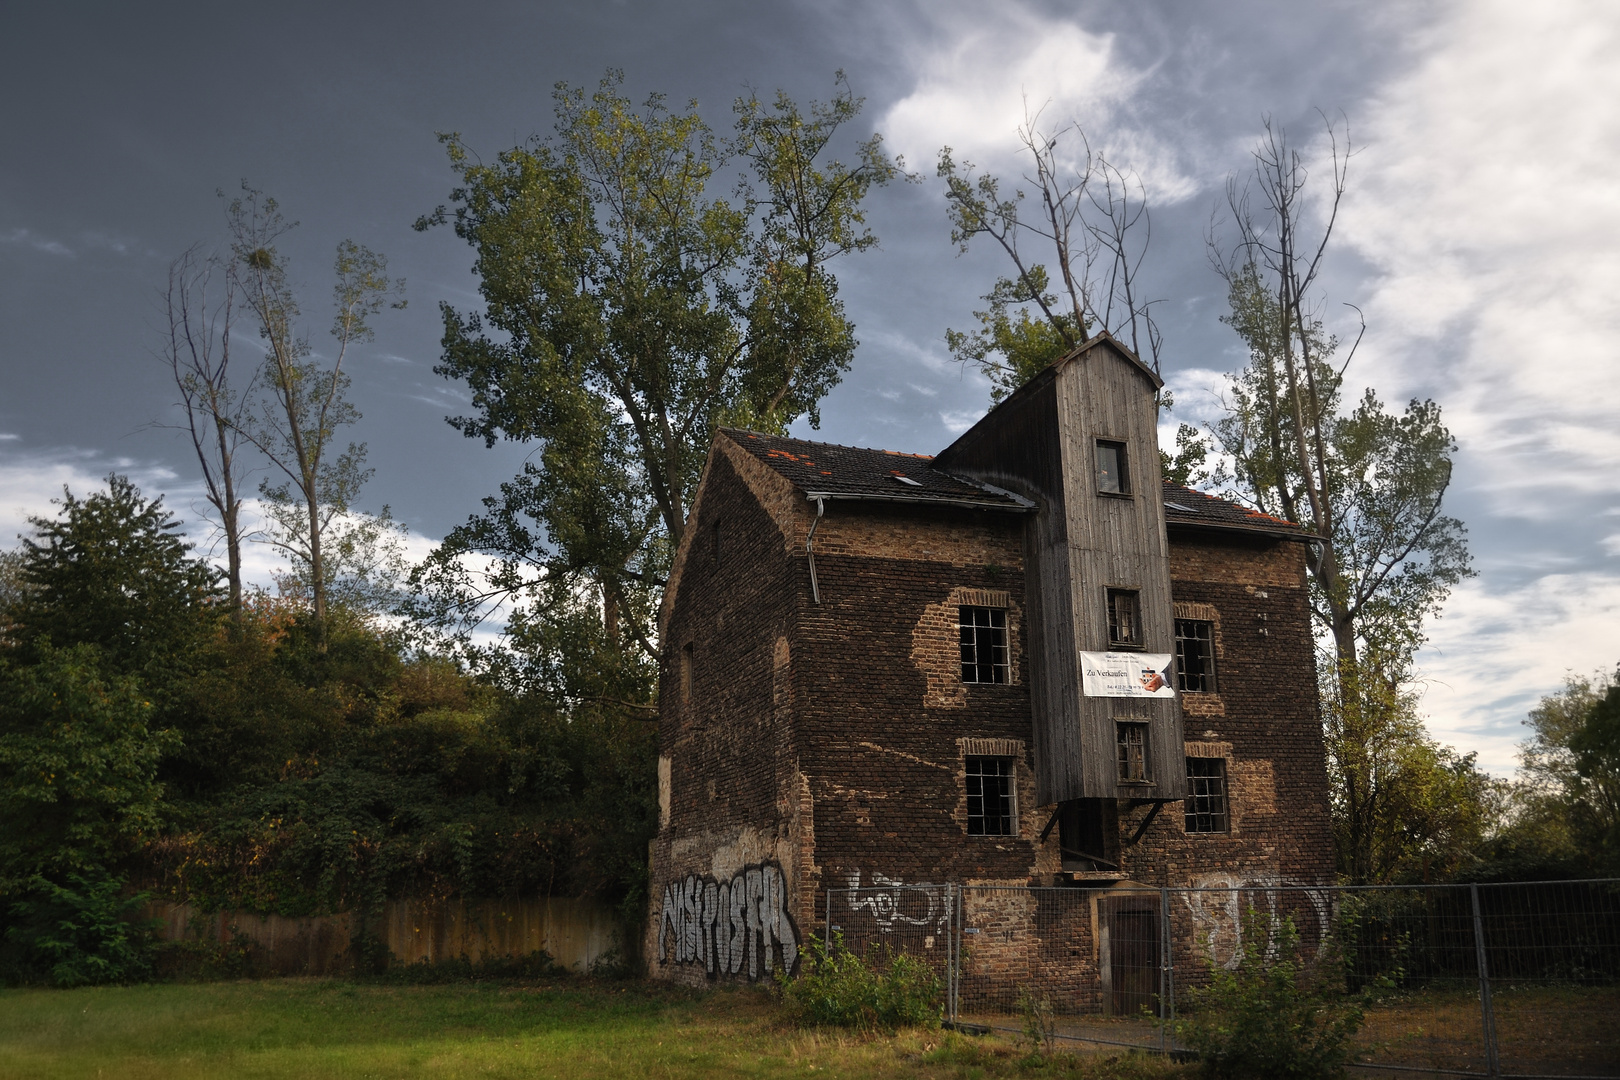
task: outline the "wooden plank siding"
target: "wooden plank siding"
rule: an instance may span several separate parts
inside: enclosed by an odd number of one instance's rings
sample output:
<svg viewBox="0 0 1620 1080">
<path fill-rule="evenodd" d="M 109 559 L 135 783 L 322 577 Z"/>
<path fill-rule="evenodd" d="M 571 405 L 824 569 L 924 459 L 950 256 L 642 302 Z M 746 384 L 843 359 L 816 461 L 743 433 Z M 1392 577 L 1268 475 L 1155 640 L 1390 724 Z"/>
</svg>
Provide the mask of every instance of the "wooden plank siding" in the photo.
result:
<svg viewBox="0 0 1620 1080">
<path fill-rule="evenodd" d="M 1107 650 L 1106 589 L 1113 587 L 1138 590 L 1147 652 L 1174 653 L 1169 565 L 1158 456 L 1154 378 L 1137 360 L 1103 336 L 1036 376 L 934 460 L 935 468 L 1004 487 L 1035 501 L 1039 511 L 1026 521 L 1027 607 L 1034 768 L 1041 805 L 1081 798 L 1183 798 L 1186 785 L 1180 700 L 1084 698 L 1079 652 Z M 1118 783 L 1114 724 L 1122 717 L 1149 721 L 1152 786 Z M 1126 444 L 1131 495 L 1111 496 L 1096 492 L 1095 439 L 1115 439 Z"/>
<path fill-rule="evenodd" d="M 1156 431 L 1155 387 L 1136 364 L 1104 341 L 1077 355 L 1060 369 L 1056 382 L 1062 441 L 1075 652 L 1108 650 L 1106 595 L 1109 588 L 1137 590 L 1145 652 L 1174 653 L 1173 606 Z M 1080 760 L 1062 762 L 1065 775 L 1053 778 L 1066 797 L 1183 799 L 1186 785 L 1180 700 L 1079 697 Z M 1150 784 L 1120 784 L 1117 776 L 1115 723 L 1123 719 L 1148 721 Z M 1129 494 L 1113 495 L 1097 491 L 1094 445 L 1099 438 L 1125 444 Z"/>
</svg>

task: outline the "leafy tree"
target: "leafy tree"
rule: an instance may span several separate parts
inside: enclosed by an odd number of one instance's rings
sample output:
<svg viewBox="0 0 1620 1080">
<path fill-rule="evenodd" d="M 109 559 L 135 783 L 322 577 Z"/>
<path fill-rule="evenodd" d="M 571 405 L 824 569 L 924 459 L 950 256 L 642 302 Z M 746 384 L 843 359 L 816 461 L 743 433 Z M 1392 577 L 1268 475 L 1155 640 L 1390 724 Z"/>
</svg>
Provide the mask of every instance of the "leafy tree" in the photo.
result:
<svg viewBox="0 0 1620 1080">
<path fill-rule="evenodd" d="M 67 874 L 101 874 L 158 830 L 163 814 L 163 788 L 156 778 L 159 762 L 179 741 L 173 730 L 152 728 L 153 706 L 131 676 L 105 673 L 100 668 L 101 651 L 86 643 L 62 650 L 39 641 L 31 665 L 0 661 L 0 879 L 9 892 L 36 878 L 65 883 Z"/>
<path fill-rule="evenodd" d="M 1333 366 L 1339 342 L 1323 327 L 1313 295 L 1345 188 L 1349 149 L 1330 125 L 1331 167 L 1324 223 L 1309 237 L 1306 209 L 1307 171 L 1285 134 L 1267 123 L 1249 188 L 1230 182 L 1227 198 L 1239 239 L 1232 253 L 1211 246 L 1212 261 L 1229 286 L 1229 323 L 1249 347 L 1250 365 L 1233 378 L 1226 414 L 1212 429 L 1217 446 L 1232 466 L 1214 470 L 1211 480 L 1230 485 L 1227 493 L 1265 512 L 1301 524 L 1316 536 L 1307 551 L 1313 613 L 1333 645 L 1323 667 L 1324 710 L 1339 829 L 1341 868 L 1356 882 L 1371 880 L 1375 865 L 1391 868 L 1402 861 L 1379 854 L 1381 832 L 1424 828 L 1382 816 L 1427 804 L 1423 790 L 1396 797 L 1390 779 L 1475 775 L 1467 759 L 1440 759 L 1431 744 L 1411 742 L 1416 732 L 1405 688 L 1427 618 L 1436 617 L 1451 588 L 1472 572 L 1463 525 L 1442 511 L 1456 447 L 1434 401 L 1411 401 L 1400 414 L 1390 412 L 1370 389 L 1348 410 L 1340 397 L 1345 363 Z M 1401 773 L 1376 748 L 1399 743 L 1425 759 Z M 1483 790 L 1470 779 L 1457 792 Z"/>
<path fill-rule="evenodd" d="M 1034 172 L 1021 178 L 1038 195 L 1039 205 L 1032 214 L 1026 208 L 1027 191 L 1018 187 L 1009 198 L 997 176 L 975 173 L 972 163 L 956 161 L 949 146 L 941 149 L 936 172 L 944 180 L 953 240 L 964 253 L 975 237 L 988 237 L 1006 254 L 1015 272 L 998 280 L 984 297 L 987 308 L 974 313 L 981 327 L 973 332 L 946 331 L 947 346 L 959 361 L 976 365 L 992 382 L 992 399 L 998 401 L 1100 329 L 1122 337 L 1157 370 L 1161 339 L 1137 280 L 1151 231 L 1142 181 L 1095 152 L 1078 124 L 1043 131 L 1038 116 L 1028 116 L 1017 134 Z M 1022 246 L 1027 240 L 1037 248 L 1033 255 Z"/>
<path fill-rule="evenodd" d="M 18 584 L 7 612 L 13 623 L 8 635 L 19 648 L 87 644 L 99 650 L 99 662 L 110 672 L 138 676 L 151 693 L 165 694 L 214 632 L 219 608 L 218 572 L 202 560 L 189 557 L 190 546 L 177 536 L 181 524 L 162 504 L 162 497 L 147 500 L 126 477 L 111 475 L 106 490 L 80 499 L 65 489 L 57 519 L 29 518 L 35 535 L 24 538 L 16 566 Z"/>
<path fill-rule="evenodd" d="M 1509 787 L 1481 770 L 1474 754 L 1460 754 L 1429 736 L 1416 712 L 1415 694 L 1386 683 L 1366 683 L 1348 721 L 1341 697 L 1326 678 L 1323 708 L 1334 831 L 1342 874 L 1360 882 L 1437 882 L 1476 871 L 1503 811 Z M 1369 701 L 1373 689 L 1390 697 Z"/>
<path fill-rule="evenodd" d="M 1562 691 L 1543 697 L 1526 720 L 1535 734 L 1520 746 L 1521 778 L 1513 793 L 1514 803 L 1509 823 L 1494 844 L 1497 872 L 1518 876 L 1612 873 L 1620 863 L 1614 853 L 1620 850 L 1620 670 L 1568 678 Z"/>
<path fill-rule="evenodd" d="M 640 657 L 609 665 L 636 686 L 608 677 L 615 695 L 645 701 L 654 654 L 652 617 L 672 553 L 681 541 L 698 475 L 716 427 L 726 422 L 779 432 L 800 415 L 818 422 L 817 403 L 850 366 L 856 340 L 838 295 L 832 262 L 877 243 L 863 220 L 869 190 L 902 175 L 876 136 L 856 146 L 853 164 L 829 158 L 830 145 L 861 108 L 841 79 L 833 101 L 803 109 L 785 96 L 737 101 L 735 135 L 722 141 L 698 114 L 695 101 L 679 111 L 656 93 L 638 107 L 622 94 L 622 74 L 610 73 L 592 94 L 560 84 L 555 92 L 556 134 L 509 150 L 485 164 L 455 135 L 443 137 L 460 184 L 453 192 L 454 213 L 442 207 L 418 221 L 419 229 L 447 222 L 474 247 L 484 311 L 464 314 L 446 304 L 442 374 L 469 384 L 476 413 L 451 422 L 470 437 L 532 443 L 536 448 L 522 472 L 485 501 L 485 512 L 450 534 L 423 580 L 449 614 L 472 618 L 491 599 L 523 598 L 512 638 L 551 647 L 561 629 L 593 615 L 603 625 L 605 651 Z M 743 172 L 733 199 L 716 198 L 712 186 L 731 165 Z M 468 552 L 494 557 L 495 569 L 480 581 L 462 562 Z"/>
<path fill-rule="evenodd" d="M 1248 345 L 1251 364 L 1233 379 L 1225 415 L 1213 427 L 1216 443 L 1232 462 L 1231 471 L 1216 478 L 1233 484 L 1232 494 L 1265 512 L 1306 526 L 1323 539 L 1310 549 L 1313 609 L 1320 624 L 1332 637 L 1337 660 L 1355 666 L 1365 651 L 1374 663 L 1401 665 L 1423 641 L 1423 620 L 1436 615 L 1452 586 L 1471 573 L 1463 524 L 1442 512 L 1456 447 L 1434 401 L 1410 401 L 1400 415 L 1389 412 L 1371 389 L 1346 413 L 1341 396 L 1343 371 L 1329 362 L 1338 344 L 1314 318 L 1307 325 L 1304 340 L 1288 333 L 1277 298 L 1254 263 L 1246 263 L 1229 276 L 1231 312 L 1225 319 Z M 1311 356 L 1311 379 L 1301 379 L 1305 355 Z"/>
<path fill-rule="evenodd" d="M 242 195 L 228 203 L 227 217 L 232 237 L 231 282 L 258 325 L 266 356 L 259 382 L 264 391 L 252 423 L 241 429 L 283 476 L 281 484 L 261 483 L 260 492 L 270 505 L 272 525 L 269 539 L 293 562 L 293 578 L 305 587 L 318 641 L 324 633 L 331 583 L 339 569 L 329 549 L 334 522 L 349 520 L 360 489 L 371 473 L 364 468 L 366 446 L 352 443 L 342 452 L 335 451 L 336 430 L 359 419 L 359 413 L 345 396 L 351 380 L 343 367 L 350 346 L 372 338 L 371 319 L 404 290 L 404 282 L 388 278 L 385 258 L 348 239 L 338 244 L 333 295 L 336 312 L 331 333 L 338 346 L 329 366 L 315 359 L 309 340 L 298 331 L 299 306 L 288 275 L 287 259 L 276 250 L 276 242 L 296 225 L 282 217 L 277 202 L 244 183 Z M 391 306 L 401 309 L 406 301 L 398 298 Z"/>
</svg>

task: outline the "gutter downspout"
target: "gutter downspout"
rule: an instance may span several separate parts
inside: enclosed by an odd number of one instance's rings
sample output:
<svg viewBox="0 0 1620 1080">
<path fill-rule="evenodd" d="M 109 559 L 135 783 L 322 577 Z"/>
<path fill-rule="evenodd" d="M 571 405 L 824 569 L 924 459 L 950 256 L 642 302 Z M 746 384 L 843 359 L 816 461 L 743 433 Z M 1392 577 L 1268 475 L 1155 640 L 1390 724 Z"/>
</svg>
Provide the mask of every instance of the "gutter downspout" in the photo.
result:
<svg viewBox="0 0 1620 1080">
<path fill-rule="evenodd" d="M 805 547 L 808 563 L 814 603 L 820 605 L 818 581 L 813 553 L 813 538 L 824 511 L 824 498 L 818 496 L 815 500 L 817 510 L 816 519 L 812 524 L 807 534 Z"/>
</svg>

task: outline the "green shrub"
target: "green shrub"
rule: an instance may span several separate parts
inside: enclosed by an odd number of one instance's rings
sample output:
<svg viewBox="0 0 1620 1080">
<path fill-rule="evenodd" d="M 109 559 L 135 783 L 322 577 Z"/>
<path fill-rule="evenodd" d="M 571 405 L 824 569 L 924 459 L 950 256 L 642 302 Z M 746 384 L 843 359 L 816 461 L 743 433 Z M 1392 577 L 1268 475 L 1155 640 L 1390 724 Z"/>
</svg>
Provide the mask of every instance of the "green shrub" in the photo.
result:
<svg viewBox="0 0 1620 1080">
<path fill-rule="evenodd" d="M 1276 920 L 1251 908 L 1244 915 L 1236 965 L 1229 968 L 1209 959 L 1210 983 L 1189 992 L 1190 1014 L 1174 1025 L 1179 1040 L 1200 1055 L 1204 1075 L 1223 1080 L 1304 1080 L 1341 1075 L 1354 1056 L 1352 1040 L 1364 1020 L 1362 1007 L 1344 992 L 1343 965 L 1332 945 L 1324 946 L 1310 964 L 1301 958 L 1298 933 L 1291 919 Z"/>
<path fill-rule="evenodd" d="M 5 939 L 13 955 L 11 976 L 27 981 L 44 981 L 63 987 L 137 981 L 151 976 L 155 936 L 153 922 L 134 920 L 131 915 L 149 899 L 147 892 L 126 897 L 122 880 L 106 876 L 89 878 L 71 874 L 66 888 L 42 879 L 34 879 L 25 893 L 11 902 Z"/>
<path fill-rule="evenodd" d="M 1031 1057 L 1052 1057 L 1056 1046 L 1057 1028 L 1055 1012 L 1049 996 L 1032 992 L 1028 986 L 1019 987 L 1018 1007 L 1021 1018 L 1021 1030 L 1017 1041 L 1022 1048 L 1026 1046 Z"/>
<path fill-rule="evenodd" d="M 905 1026 L 938 1025 L 943 1011 L 943 986 L 939 975 L 925 963 L 913 957 L 873 945 L 861 957 L 844 946 L 841 934 L 834 933 L 830 942 L 811 934 L 806 943 L 803 973 L 795 979 L 778 973 L 784 1002 L 801 1022 L 811 1025 L 848 1027 L 860 1030 L 895 1029 Z"/>
</svg>

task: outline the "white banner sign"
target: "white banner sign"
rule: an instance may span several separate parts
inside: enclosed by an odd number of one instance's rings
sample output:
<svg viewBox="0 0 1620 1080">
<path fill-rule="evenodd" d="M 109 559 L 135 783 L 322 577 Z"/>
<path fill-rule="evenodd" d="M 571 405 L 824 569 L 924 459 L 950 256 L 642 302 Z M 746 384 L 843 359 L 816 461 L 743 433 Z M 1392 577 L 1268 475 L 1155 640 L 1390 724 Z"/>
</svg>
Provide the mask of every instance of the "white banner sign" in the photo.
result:
<svg viewBox="0 0 1620 1080">
<path fill-rule="evenodd" d="M 1088 697 L 1174 698 L 1172 655 L 1128 652 L 1082 652 L 1083 694 Z"/>
</svg>

